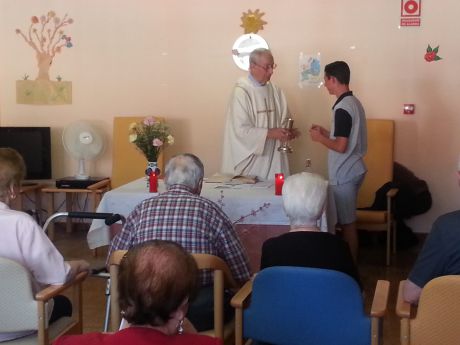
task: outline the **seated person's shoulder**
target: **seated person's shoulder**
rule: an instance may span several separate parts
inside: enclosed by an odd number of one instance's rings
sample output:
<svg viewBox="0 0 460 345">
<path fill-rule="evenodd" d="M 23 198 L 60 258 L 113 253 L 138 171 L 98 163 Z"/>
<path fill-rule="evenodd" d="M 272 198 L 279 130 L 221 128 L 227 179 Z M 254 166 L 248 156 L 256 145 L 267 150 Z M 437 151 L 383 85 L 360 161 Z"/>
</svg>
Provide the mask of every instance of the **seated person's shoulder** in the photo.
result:
<svg viewBox="0 0 460 345">
<path fill-rule="evenodd" d="M 455 211 L 439 216 L 433 224 L 429 237 L 443 237 L 443 238 L 447 237 L 453 240 L 457 239 L 460 240 L 460 211 Z"/>
<path fill-rule="evenodd" d="M 105 333 L 93 332 L 89 333 L 80 335 L 76 335 L 60 336 L 57 340 L 53 342 L 53 345 L 69 345 L 86 344 L 91 345 L 104 344 L 107 337 L 112 337 L 114 334 Z"/>
<path fill-rule="evenodd" d="M 42 231 L 41 227 L 37 223 L 33 217 L 27 213 L 21 211 L 11 210 L 8 216 L 4 220 L 4 224 L 8 224 L 8 227 L 12 229 L 15 227 L 16 229 L 29 232 L 30 230 Z"/>
<path fill-rule="evenodd" d="M 193 196 L 202 203 L 205 207 L 210 209 L 220 214 L 225 214 L 222 209 L 222 207 L 215 202 L 209 199 L 199 195 L 198 195 Z"/>
<path fill-rule="evenodd" d="M 222 340 L 221 339 L 212 337 L 198 334 L 184 334 L 180 336 L 184 340 L 180 342 L 180 344 L 189 345 L 223 345 Z M 176 343 L 179 344 L 179 342 Z"/>
<path fill-rule="evenodd" d="M 456 226 L 460 224 L 460 210 L 456 211 L 455 211 L 439 216 L 436 220 L 434 224 L 439 227 L 443 227 Z"/>
</svg>

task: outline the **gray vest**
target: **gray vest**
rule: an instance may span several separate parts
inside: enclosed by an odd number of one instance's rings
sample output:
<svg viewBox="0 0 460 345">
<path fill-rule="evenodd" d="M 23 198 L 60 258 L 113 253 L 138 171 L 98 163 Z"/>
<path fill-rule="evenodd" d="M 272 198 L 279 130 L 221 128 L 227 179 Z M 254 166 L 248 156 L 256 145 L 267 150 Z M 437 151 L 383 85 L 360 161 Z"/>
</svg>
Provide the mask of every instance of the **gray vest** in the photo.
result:
<svg viewBox="0 0 460 345">
<path fill-rule="evenodd" d="M 328 157 L 329 183 L 333 185 L 338 185 L 348 183 L 356 177 L 363 174 L 367 171 L 366 167 L 363 161 L 363 157 L 367 151 L 367 133 L 365 113 L 360 101 L 352 95 L 343 98 L 340 102 L 336 104 L 332 110 L 332 123 L 330 133 L 330 138 L 335 139 L 334 133 L 335 127 L 335 110 L 340 108 L 346 110 L 350 115 L 352 119 L 352 125 L 346 152 L 340 153 L 333 150 L 329 150 Z"/>
</svg>

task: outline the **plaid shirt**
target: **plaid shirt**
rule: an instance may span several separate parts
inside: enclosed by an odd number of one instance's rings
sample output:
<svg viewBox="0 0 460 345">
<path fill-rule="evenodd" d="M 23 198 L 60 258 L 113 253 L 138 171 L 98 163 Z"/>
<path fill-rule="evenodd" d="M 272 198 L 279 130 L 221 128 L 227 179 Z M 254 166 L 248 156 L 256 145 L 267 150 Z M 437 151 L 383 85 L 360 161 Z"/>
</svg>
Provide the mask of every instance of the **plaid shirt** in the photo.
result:
<svg viewBox="0 0 460 345">
<path fill-rule="evenodd" d="M 202 253 L 215 255 L 221 257 L 228 265 L 236 282 L 243 283 L 250 278 L 249 264 L 246 254 L 234 230 L 231 222 L 223 211 L 214 202 L 193 193 L 184 185 L 173 185 L 168 191 L 152 198 L 146 199 L 137 206 L 128 217 L 121 232 L 113 240 L 108 254 L 109 258 L 112 251 L 122 249 L 126 250 L 136 245 L 152 239 L 170 240 L 180 244 L 191 253 Z M 205 271 L 200 274 L 201 286 L 212 284 L 212 272 Z"/>
</svg>

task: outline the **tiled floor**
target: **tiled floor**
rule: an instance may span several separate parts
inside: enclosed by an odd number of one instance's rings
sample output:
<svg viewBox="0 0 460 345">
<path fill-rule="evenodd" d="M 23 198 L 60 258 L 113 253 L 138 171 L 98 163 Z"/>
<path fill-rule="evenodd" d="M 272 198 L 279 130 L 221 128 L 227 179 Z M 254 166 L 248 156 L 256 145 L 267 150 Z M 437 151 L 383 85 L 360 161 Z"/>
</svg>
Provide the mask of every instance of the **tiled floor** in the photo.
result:
<svg viewBox="0 0 460 345">
<path fill-rule="evenodd" d="M 394 313 L 398 285 L 400 280 L 406 278 L 408 272 L 412 266 L 418 252 L 420 245 L 407 250 L 401 251 L 394 257 L 392 266 L 388 267 L 384 266 L 384 246 L 375 242 L 360 248 L 359 269 L 364 288 L 366 310 L 369 311 L 377 279 L 388 279 L 391 285 L 390 289 L 389 310 L 384 322 L 384 344 L 399 344 L 399 320 Z M 98 257 L 94 257 L 92 251 L 87 248 L 86 237 L 87 226 L 81 224 L 71 233 L 66 233 L 63 226 L 57 226 L 55 244 L 61 251 L 66 259 L 79 258 L 84 258 L 89 261 L 93 267 L 104 267 L 106 249 L 99 249 Z M 84 284 L 84 304 L 83 308 L 84 326 L 84 332 L 101 331 L 104 323 L 105 295 L 106 281 L 100 278 L 89 277 Z"/>
</svg>

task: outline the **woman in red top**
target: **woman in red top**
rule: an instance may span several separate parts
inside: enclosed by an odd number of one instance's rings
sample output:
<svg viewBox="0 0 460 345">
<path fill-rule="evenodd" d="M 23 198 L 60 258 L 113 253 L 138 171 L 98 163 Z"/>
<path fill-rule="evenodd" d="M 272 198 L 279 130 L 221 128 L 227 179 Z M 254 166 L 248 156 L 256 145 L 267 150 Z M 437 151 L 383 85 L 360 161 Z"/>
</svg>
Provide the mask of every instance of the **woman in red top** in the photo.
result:
<svg viewBox="0 0 460 345">
<path fill-rule="evenodd" d="M 103 333 L 90 333 L 82 335 L 61 337 L 55 341 L 53 345 L 69 345 L 78 344 L 95 345 L 104 344 L 169 345 L 195 345 L 222 345 L 221 339 L 184 332 L 184 320 L 188 307 L 189 299 L 195 296 L 198 286 L 198 269 L 194 260 L 180 245 L 170 241 L 155 240 L 146 242 L 129 250 L 126 256 L 120 264 L 119 283 L 119 301 L 123 317 L 130 324 L 127 328 L 111 334 Z"/>
</svg>

